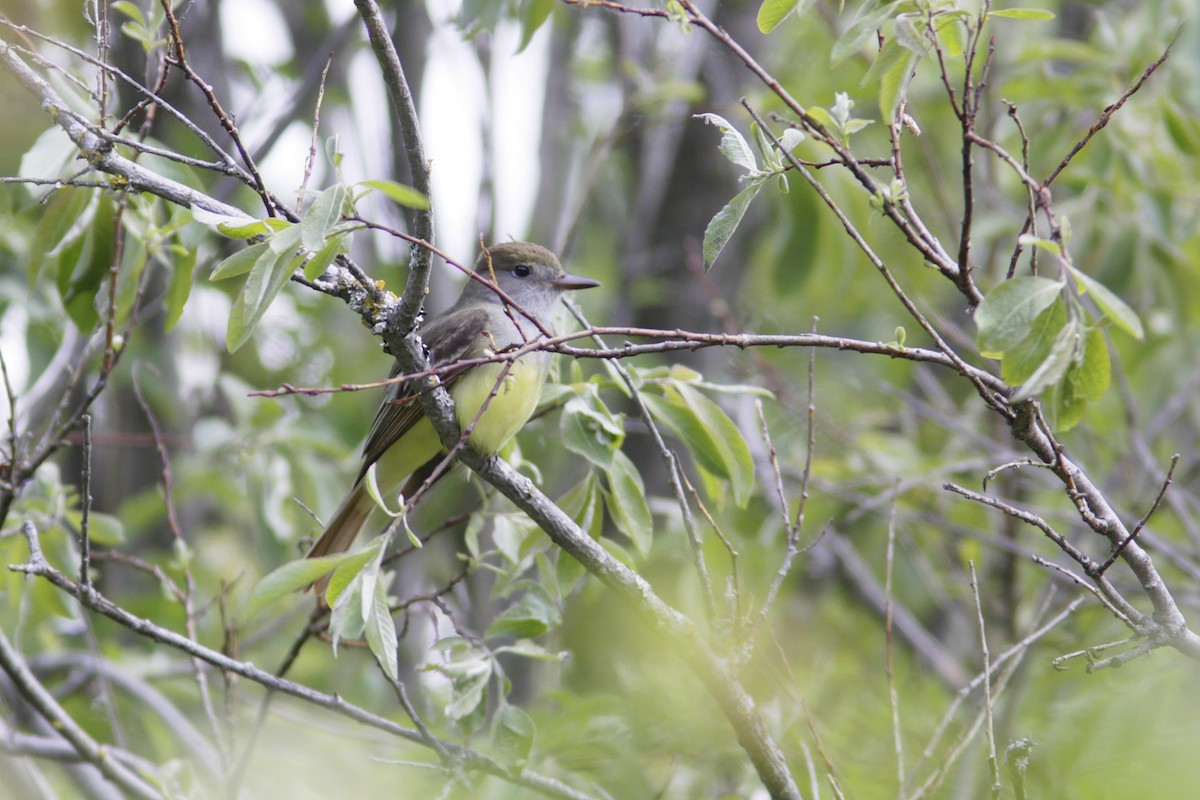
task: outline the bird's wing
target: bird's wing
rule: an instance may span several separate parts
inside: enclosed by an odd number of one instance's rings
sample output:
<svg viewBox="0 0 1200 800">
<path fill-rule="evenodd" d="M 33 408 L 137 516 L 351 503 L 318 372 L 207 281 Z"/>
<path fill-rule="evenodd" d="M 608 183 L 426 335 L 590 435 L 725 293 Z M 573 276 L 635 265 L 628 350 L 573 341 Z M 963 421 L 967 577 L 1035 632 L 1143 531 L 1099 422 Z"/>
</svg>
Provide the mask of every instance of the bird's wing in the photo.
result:
<svg viewBox="0 0 1200 800">
<path fill-rule="evenodd" d="M 425 381 L 406 381 L 393 385 L 378 411 L 364 447 L 364 455 L 358 481 L 362 480 L 370 466 L 374 463 L 425 415 L 420 400 L 420 391 Z M 487 309 L 477 308 L 472 310 L 442 315 L 432 320 L 421 331 L 421 336 L 426 345 L 431 367 L 443 367 L 465 358 L 478 348 L 487 326 L 489 315 Z M 443 385 L 448 388 L 466 371 L 466 367 L 456 369 L 452 367 L 439 375 Z M 389 377 L 394 377 L 401 371 L 398 361 L 393 367 Z"/>
</svg>

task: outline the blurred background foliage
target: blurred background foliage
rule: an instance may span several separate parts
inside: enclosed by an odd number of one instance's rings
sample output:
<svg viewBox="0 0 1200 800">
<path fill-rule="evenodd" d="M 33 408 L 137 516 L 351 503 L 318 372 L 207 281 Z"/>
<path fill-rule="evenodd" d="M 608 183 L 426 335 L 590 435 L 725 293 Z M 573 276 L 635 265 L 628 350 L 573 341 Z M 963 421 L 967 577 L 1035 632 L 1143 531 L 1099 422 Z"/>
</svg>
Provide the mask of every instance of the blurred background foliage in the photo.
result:
<svg viewBox="0 0 1200 800">
<path fill-rule="evenodd" d="M 711 217 L 738 191 L 737 172 L 717 151 L 718 132 L 692 115 L 717 112 L 749 136 L 743 97 L 761 114 L 785 110 L 736 58 L 702 33 L 674 23 L 546 2 L 396 2 L 386 9 L 422 114 L 432 160 L 439 245 L 465 264 L 483 240 L 528 239 L 556 248 L 569 270 L 604 281 L 580 301 L 593 324 L 842 336 L 930 344 L 833 217 L 804 183 L 763 191 L 710 273 L 700 267 L 701 236 Z M 1080 590 L 1029 559 L 1061 557 L 1038 532 L 941 490 L 946 480 L 977 488 L 986 471 L 1023 455 L 967 383 L 929 365 L 825 350 L 815 353 L 815 447 L 798 559 L 741 669 L 804 787 L 834 797 L 828 772 L 850 798 L 899 797 L 889 701 L 883 600 L 889 527 L 896 539 L 892 586 L 898 618 L 893 670 L 910 791 L 940 766 L 977 717 L 980 694 L 972 694 L 925 762 L 921 753 L 960 689 L 982 666 L 968 564 L 975 564 L 993 659 L 1065 607 Z M 265 399 L 248 393 L 281 385 L 334 386 L 383 378 L 390 361 L 343 304 L 294 284 L 283 291 L 246 347 L 230 355 L 223 343 L 235 286 L 207 281 L 210 269 L 239 246 L 182 220 L 161 200 L 135 197 L 126 213 L 125 286 L 146 285 L 137 326 L 94 414 L 93 508 L 112 519 L 101 544 L 197 585 L 201 640 L 270 669 L 306 623 L 309 600 L 297 597 L 249 620 L 240 609 L 258 578 L 298 554 L 351 481 L 376 392 Z M 993 19 L 994 50 L 979 128 L 1015 155 L 1022 147 L 1002 100 L 1016 104 L 1030 143 L 1030 173 L 1045 177 L 1113 101 L 1175 40 L 1171 57 L 1054 183 L 1055 212 L 1070 216 L 1074 263 L 1122 296 L 1146 323 L 1145 342 L 1113 332 L 1114 386 L 1063 439 L 1131 525 L 1149 508 L 1173 452 L 1184 455 L 1171 490 L 1142 539 L 1192 618 L 1200 601 L 1196 481 L 1200 231 L 1200 37 L 1183 0 L 1037 2 L 1054 20 Z M 563 620 L 536 639 L 547 658 L 500 654 L 486 700 L 456 724 L 449 709 L 463 690 L 445 677 L 452 655 L 429 647 L 455 626 L 429 602 L 399 612 L 401 674 L 434 729 L 493 753 L 481 713 L 512 701 L 537 724 L 529 767 L 614 797 L 758 797 L 750 764 L 699 683 L 602 585 L 581 576 L 525 519 L 459 471 L 435 490 L 412 521 L 431 543 L 392 562 L 400 602 L 447 587 L 467 565 L 474 568 L 444 596 L 463 627 L 480 638 L 531 577 L 545 585 Z M 1197 666 L 1169 649 L 1115 671 L 1086 674 L 1082 658 L 1056 670 L 1051 659 L 1127 635 L 1087 594 L 1081 607 L 1028 650 L 995 702 L 996 746 L 1030 736 L 1028 797 L 1186 797 L 1200 790 Z M 273 191 L 293 198 L 303 176 L 321 71 L 330 52 L 318 141 L 336 136 L 346 180 L 409 179 L 375 65 L 351 2 L 210 1 L 180 5 L 189 60 L 231 112 Z M 743 508 L 722 487 L 697 495 L 737 553 L 736 562 L 694 505 L 717 590 L 716 638 L 736 639 L 735 607 L 753 620 L 786 551 L 784 518 L 796 515 L 807 450 L 808 351 L 715 349 L 636 360 L 638 370 L 681 363 L 714 384 L 761 387 L 773 393 L 709 392 L 744 434 L 758 482 Z M 519 797 L 527 791 L 487 777 L 438 795 L 448 777 L 410 764 L 430 754 L 290 700 L 277 700 L 255 747 L 245 785 L 253 793 L 358 797 L 404 784 L 404 797 Z M 623 450 L 642 473 L 654 537 L 646 554 L 582 497 L 590 474 L 554 410 L 526 426 L 514 455 L 552 496 L 583 516 L 672 603 L 702 621 L 705 605 L 677 508 L 646 430 L 599 363 L 558 360 L 575 398 L 591 379 L 612 412 L 625 414 Z M 0 196 L 0 340 L 14 392 L 34 432 L 47 426 L 68 363 L 96 370 L 92 331 L 67 320 L 69 297 L 32 256 L 49 203 L 47 186 L 6 186 Z M 877 52 L 873 39 L 834 64 L 830 53 L 858 16 L 882 5 L 818 1 L 765 36 L 756 28 L 757 1 L 701 4 L 806 106 L 832 107 L 840 91 L 871 124 L 852 140 L 860 159 L 889 156 L 876 83 L 861 83 Z M 71 681 L 54 658 L 88 653 L 160 692 L 204 728 L 187 660 L 93 618 L 46 584 L 5 572 L 0 620 L 43 674 Z M 933 62 L 923 61 L 909 89 L 907 110 L 922 133 L 904 138 L 909 197 L 947 248 L 957 243 L 962 208 L 960 132 Z M 945 337 L 975 364 L 974 328 L 961 295 L 909 248 L 846 175 L 827 167 L 818 178 Z M 74 563 L 81 451 L 74 447 L 44 466 L 3 523 L 0 564 L 26 560 L 19 522 L 36 520 L 49 558 L 64 568 Z M 125 741 L 155 761 L 177 760 L 180 791 L 205 796 L 194 749 L 121 690 L 107 709 L 86 691 L 68 694 L 68 709 L 100 739 Z M 1024 218 L 1024 191 L 1007 166 L 977 150 L 973 266 L 984 291 L 1002 279 Z M 407 722 L 365 648 L 308 644 L 291 677 Z M 991 489 L 1045 518 L 1098 558 L 1108 555 L 1049 478 L 1033 470 L 1006 473 Z M 184 612 L 153 574 L 111 556 L 100 562 L 100 588 L 133 612 L 182 631 Z M 51 123 L 31 96 L 5 75 L 0 174 L 31 176 L 34 144 Z M 0 1 L 6 19 L 84 49 L 95 48 L 82 3 Z M 983 797 L 991 783 L 985 738 L 975 734 L 932 796 Z M 351 252 L 370 274 L 400 292 L 408 246 L 387 236 L 358 234 Z M 235 181 L 149 157 L 143 162 L 257 215 L 262 204 Z M 43 777 L 69 797 L 72 786 L 52 766 L 0 759 L 11 796 L 32 796 Z M 239 681 L 224 686 L 236 747 L 244 747 L 261 691 Z M 168 533 L 160 460 L 144 404 L 163 428 L 185 547 Z M 220 141 L 226 141 L 200 95 L 175 74 L 163 96 Z M 24 44 L 92 86 L 95 73 L 72 54 L 7 27 L 4 39 Z M 155 63 L 131 35 L 113 35 L 113 62 L 150 83 Z M 162 113 L 151 133 L 166 148 L 203 157 L 196 138 Z M 755 403 L 759 402 L 778 458 L 787 508 L 781 509 Z M 437 311 L 456 295 L 454 270 L 436 273 L 428 305 Z M 401 211 L 371 197 L 363 215 L 403 227 Z M 334 181 L 320 143 L 310 188 Z M 118 116 L 136 101 L 125 87 L 112 87 Z M 828 154 L 806 142 L 797 153 L 818 162 Z M 1136 595 L 1131 576 L 1115 568 L 1110 577 Z"/>
</svg>

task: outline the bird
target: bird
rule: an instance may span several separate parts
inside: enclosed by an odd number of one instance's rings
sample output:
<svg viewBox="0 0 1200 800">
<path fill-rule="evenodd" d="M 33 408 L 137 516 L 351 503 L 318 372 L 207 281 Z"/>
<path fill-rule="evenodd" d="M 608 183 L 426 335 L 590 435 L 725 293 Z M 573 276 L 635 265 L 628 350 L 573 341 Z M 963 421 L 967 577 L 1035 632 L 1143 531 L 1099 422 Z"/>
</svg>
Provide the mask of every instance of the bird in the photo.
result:
<svg viewBox="0 0 1200 800">
<path fill-rule="evenodd" d="M 565 272 L 554 253 L 540 245 L 524 242 L 505 242 L 486 247 L 456 304 L 418 327 L 430 363 L 454 401 L 458 425 L 464 430 L 474 423 L 467 443 L 488 456 L 497 452 L 525 425 L 536 407 L 550 366 L 550 352 L 531 350 L 512 361 L 456 365 L 462 362 L 502 353 L 543 335 L 539 325 L 549 330 L 560 299 L 566 291 L 600 286 L 598 281 Z M 375 464 L 377 486 L 385 497 L 400 491 L 406 498 L 430 476 L 446 452 L 422 406 L 420 394 L 429 385 L 427 377 L 394 383 L 379 408 L 364 445 L 361 466 L 354 483 L 305 557 L 310 558 L 339 554 L 349 549 L 376 506 L 366 487 L 367 471 Z M 390 376 L 397 377 L 401 368 L 397 362 Z M 313 585 L 322 593 L 324 580 Z"/>
</svg>

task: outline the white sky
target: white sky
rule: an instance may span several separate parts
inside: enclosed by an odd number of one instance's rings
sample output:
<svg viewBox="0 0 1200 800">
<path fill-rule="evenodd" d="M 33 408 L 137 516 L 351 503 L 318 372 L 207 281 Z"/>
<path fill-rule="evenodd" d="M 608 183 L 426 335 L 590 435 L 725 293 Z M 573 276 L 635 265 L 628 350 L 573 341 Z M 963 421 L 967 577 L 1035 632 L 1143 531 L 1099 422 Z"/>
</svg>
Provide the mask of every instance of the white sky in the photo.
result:
<svg viewBox="0 0 1200 800">
<path fill-rule="evenodd" d="M 487 85 L 475 50 L 449 21 L 459 6 L 454 0 L 428 0 L 434 26 L 419 107 L 426 156 L 431 161 L 437 243 L 446 252 L 469 264 L 474 258 L 480 232 L 479 197 L 484 159 L 483 130 L 490 132 L 493 155 L 496 238 L 521 238 L 527 234 L 538 182 L 541 117 L 549 50 L 549 25 L 543 27 L 523 53 L 516 54 L 521 32 L 515 23 L 503 22 L 492 39 L 491 86 Z M 378 174 L 389 148 L 382 135 L 389 130 L 386 96 L 373 55 L 363 48 L 354 55 L 348 67 L 348 82 L 356 96 L 354 120 L 322 115 L 321 140 L 336 133 L 345 156 L 344 171 L 347 181 L 392 177 Z M 285 36 L 263 36 L 262 31 L 285 31 L 275 6 L 265 0 L 241 0 L 237 15 L 225 15 L 223 33 L 229 55 L 252 64 L 265 88 L 257 97 L 236 97 L 240 123 L 249 130 L 257 117 L 266 127 L 277 109 L 292 98 L 284 91 L 272 92 L 271 67 L 293 55 Z M 308 122 L 293 124 L 260 167 L 268 184 L 285 194 L 298 188 L 312 133 Z M 350 0 L 325 0 L 336 22 L 356 13 Z M 328 171 L 322 168 L 314 171 L 310 189 L 329 184 Z M 245 137 L 250 142 L 266 132 L 250 130 Z M 253 119 L 247 111 L 258 106 Z"/>
</svg>

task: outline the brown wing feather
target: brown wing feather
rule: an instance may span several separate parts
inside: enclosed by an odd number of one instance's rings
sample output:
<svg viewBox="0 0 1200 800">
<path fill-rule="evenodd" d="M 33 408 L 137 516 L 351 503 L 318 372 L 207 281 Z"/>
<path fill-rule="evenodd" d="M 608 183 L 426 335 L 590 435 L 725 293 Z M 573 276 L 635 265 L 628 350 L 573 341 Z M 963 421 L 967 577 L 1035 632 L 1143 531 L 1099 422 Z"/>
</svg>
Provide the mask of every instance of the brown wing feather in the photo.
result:
<svg viewBox="0 0 1200 800">
<path fill-rule="evenodd" d="M 374 463 L 424 416 L 419 394 L 423 382 L 406 381 L 393 385 L 378 411 L 365 444 L 362 466 L 356 482 L 361 481 L 370 465 Z M 430 321 L 420 332 L 427 347 L 431 366 L 440 367 L 462 359 L 476 349 L 489 319 L 488 310 L 476 308 L 469 311 L 450 311 Z M 449 387 L 466 370 L 450 370 L 440 375 L 443 385 Z M 388 377 L 395 377 L 401 369 L 397 362 Z"/>
</svg>

